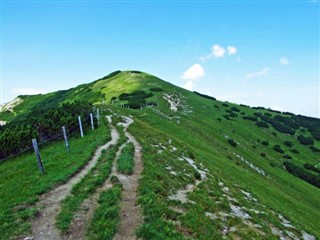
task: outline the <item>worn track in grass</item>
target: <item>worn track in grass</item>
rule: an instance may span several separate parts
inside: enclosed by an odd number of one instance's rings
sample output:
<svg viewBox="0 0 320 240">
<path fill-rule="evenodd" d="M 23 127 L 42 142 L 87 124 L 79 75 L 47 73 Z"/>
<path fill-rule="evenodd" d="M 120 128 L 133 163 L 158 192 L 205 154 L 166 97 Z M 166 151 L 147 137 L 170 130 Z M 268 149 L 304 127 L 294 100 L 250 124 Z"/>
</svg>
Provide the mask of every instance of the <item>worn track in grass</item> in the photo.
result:
<svg viewBox="0 0 320 240">
<path fill-rule="evenodd" d="M 39 209 L 39 213 L 36 218 L 32 223 L 32 233 L 33 239 L 38 240 L 44 240 L 42 239 L 51 240 L 49 239 L 55 240 L 64 239 L 60 234 L 58 230 L 55 226 L 55 219 L 59 211 L 61 202 L 71 191 L 72 187 L 82 179 L 96 164 L 98 160 L 101 155 L 102 150 L 107 149 L 112 145 L 114 145 L 117 143 L 119 136 L 118 132 L 113 128 L 111 130 L 111 135 L 112 139 L 104 145 L 99 147 L 95 152 L 92 158 L 77 174 L 72 177 L 64 184 L 59 186 L 52 190 L 47 193 L 43 194 L 40 198 L 40 200 L 37 204 L 37 208 Z"/>
</svg>

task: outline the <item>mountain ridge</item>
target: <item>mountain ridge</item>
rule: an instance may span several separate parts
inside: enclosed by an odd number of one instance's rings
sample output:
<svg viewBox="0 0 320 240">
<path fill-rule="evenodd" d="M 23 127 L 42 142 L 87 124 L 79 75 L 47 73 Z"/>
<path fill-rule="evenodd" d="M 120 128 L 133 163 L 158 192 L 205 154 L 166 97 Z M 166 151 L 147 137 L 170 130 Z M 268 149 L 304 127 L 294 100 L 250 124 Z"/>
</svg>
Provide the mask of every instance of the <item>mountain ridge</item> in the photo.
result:
<svg viewBox="0 0 320 240">
<path fill-rule="evenodd" d="M 189 237 L 198 239 L 219 238 L 235 239 L 240 238 L 296 239 L 294 238 L 313 239 L 320 236 L 316 220 L 320 218 L 318 210 L 320 196 L 319 189 L 309 183 L 318 184 L 317 171 L 320 161 L 317 152 L 320 148 L 319 135 L 319 119 L 261 108 L 252 108 L 248 106 L 219 101 L 212 97 L 182 89 L 149 74 L 138 71 L 117 71 L 98 80 L 69 89 L 47 94 L 27 97 L 21 96 L 23 102 L 13 108 L 13 112 L 1 113 L 0 121 L 13 122 L 28 116 L 34 107 L 48 108 L 79 100 L 89 102 L 106 113 L 112 112 L 122 116 L 129 116 L 135 121 L 128 129 L 137 139 L 143 148 L 144 173 L 140 181 L 138 202 L 143 211 L 144 223 L 138 228 L 138 236 L 144 239 L 184 239 Z"/>
</svg>

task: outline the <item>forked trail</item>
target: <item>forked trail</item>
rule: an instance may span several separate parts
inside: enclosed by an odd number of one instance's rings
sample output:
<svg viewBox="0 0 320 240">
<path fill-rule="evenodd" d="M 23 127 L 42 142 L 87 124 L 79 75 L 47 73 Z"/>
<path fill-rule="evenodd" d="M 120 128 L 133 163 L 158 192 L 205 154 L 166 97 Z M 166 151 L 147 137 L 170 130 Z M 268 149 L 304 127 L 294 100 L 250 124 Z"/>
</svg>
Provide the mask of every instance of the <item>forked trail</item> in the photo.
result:
<svg viewBox="0 0 320 240">
<path fill-rule="evenodd" d="M 125 122 L 120 124 L 124 126 L 125 133 L 129 141 L 120 146 L 113 163 L 111 175 L 117 176 L 123 187 L 120 214 L 120 220 L 114 240 L 130 240 L 136 239 L 135 232 L 137 228 L 142 222 L 141 208 L 137 204 L 138 183 L 143 169 L 142 156 L 142 149 L 140 145 L 133 136 L 129 133 L 127 131 L 128 126 L 134 121 L 129 118 L 124 118 Z M 100 193 L 105 190 L 112 187 L 112 184 L 109 177 L 101 187 L 88 199 L 82 204 L 82 209 L 77 213 L 70 230 L 70 234 L 65 238 L 72 239 L 85 239 L 87 226 L 91 219 L 95 210 L 97 209 L 98 205 L 97 201 L 98 201 Z M 121 154 L 122 150 L 128 142 L 132 142 L 134 145 L 135 150 L 134 155 L 134 162 L 135 162 L 133 174 L 129 176 L 118 172 L 117 169 L 117 160 Z"/>
<path fill-rule="evenodd" d="M 36 218 L 32 223 L 32 234 L 34 240 L 41 240 L 45 239 L 48 240 L 56 240 L 63 239 L 58 230 L 55 226 L 55 219 L 59 211 L 61 202 L 70 192 L 73 186 L 81 180 L 96 164 L 98 160 L 101 155 L 102 150 L 107 149 L 112 145 L 116 144 L 119 138 L 118 132 L 113 128 L 111 130 L 111 135 L 112 139 L 107 143 L 96 150 L 92 158 L 82 170 L 78 173 L 69 179 L 65 184 L 61 185 L 54 189 L 44 194 L 40 197 L 40 201 L 37 203 L 37 207 L 39 210 L 39 214 Z M 110 118 L 108 118 L 110 124 Z"/>
<path fill-rule="evenodd" d="M 135 150 L 134 155 L 134 171 L 132 175 L 124 177 L 122 174 L 118 174 L 118 177 L 123 186 L 123 190 L 122 197 L 120 215 L 120 221 L 117 233 L 114 238 L 116 240 L 130 240 L 136 239 L 135 232 L 137 228 L 142 222 L 142 216 L 140 207 L 137 202 L 137 198 L 139 181 L 143 168 L 142 157 L 142 149 L 140 144 L 136 140 L 130 133 L 126 131 L 125 133 L 129 140 L 129 142 L 133 142 Z"/>
</svg>

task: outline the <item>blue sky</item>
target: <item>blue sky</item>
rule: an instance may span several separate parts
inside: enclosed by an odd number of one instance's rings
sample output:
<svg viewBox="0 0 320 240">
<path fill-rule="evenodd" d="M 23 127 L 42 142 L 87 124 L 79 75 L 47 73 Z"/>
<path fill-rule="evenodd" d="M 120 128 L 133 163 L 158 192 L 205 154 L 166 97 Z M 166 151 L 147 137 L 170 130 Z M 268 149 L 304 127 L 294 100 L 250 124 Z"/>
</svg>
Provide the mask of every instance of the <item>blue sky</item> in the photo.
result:
<svg viewBox="0 0 320 240">
<path fill-rule="evenodd" d="M 86 82 L 90 82 L 113 71 L 132 69 L 148 72 L 179 86 L 212 95 L 222 100 L 254 106 L 260 106 L 312 116 L 320 117 L 319 102 L 319 2 L 314 0 L 296 1 L 137 1 L 12 1 L 2 0 L 1 5 L 1 77 L 2 81 L 1 96 L 1 103 L 9 101 L 19 94 L 46 92 L 69 88 Z"/>
</svg>

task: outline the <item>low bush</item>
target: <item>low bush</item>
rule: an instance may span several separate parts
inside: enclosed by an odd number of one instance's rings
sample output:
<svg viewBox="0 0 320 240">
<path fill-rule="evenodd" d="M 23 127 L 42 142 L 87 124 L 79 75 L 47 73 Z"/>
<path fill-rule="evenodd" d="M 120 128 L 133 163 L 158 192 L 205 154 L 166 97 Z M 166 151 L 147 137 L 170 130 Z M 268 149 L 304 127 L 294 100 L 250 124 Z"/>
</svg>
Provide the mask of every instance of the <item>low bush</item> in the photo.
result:
<svg viewBox="0 0 320 240">
<path fill-rule="evenodd" d="M 239 111 L 241 110 L 236 107 L 231 107 L 230 109 L 235 112 L 241 112 Z"/>
<path fill-rule="evenodd" d="M 288 159 L 292 159 L 292 157 L 291 156 L 286 154 L 286 155 L 283 156 L 283 158 Z"/>
<path fill-rule="evenodd" d="M 263 114 L 260 112 L 255 112 L 252 114 L 256 117 L 261 117 Z"/>
<path fill-rule="evenodd" d="M 266 153 L 262 153 L 264 152 L 260 153 L 260 154 L 262 157 L 266 157 Z"/>
<path fill-rule="evenodd" d="M 216 98 L 213 97 L 208 95 L 202 94 L 198 92 L 194 91 L 194 93 L 204 98 L 206 98 L 210 100 L 214 100 L 215 102 Z"/>
<path fill-rule="evenodd" d="M 257 121 L 256 124 L 258 127 L 265 128 L 269 128 L 269 125 L 265 122 L 261 121 Z"/>
<path fill-rule="evenodd" d="M 294 129 L 297 129 L 301 126 L 295 121 L 296 120 L 290 117 L 285 117 L 281 115 L 277 115 L 273 117 L 275 118 L 274 119 L 284 124 L 285 125 L 290 127 Z"/>
<path fill-rule="evenodd" d="M 243 119 L 252 121 L 256 121 L 259 119 L 257 117 L 251 116 L 244 116 Z"/>
<path fill-rule="evenodd" d="M 267 146 L 269 145 L 269 142 L 264 140 L 261 142 L 262 145 Z"/>
<path fill-rule="evenodd" d="M 299 142 L 304 145 L 313 145 L 314 143 L 314 141 L 312 137 L 306 137 L 302 135 L 299 135 L 298 138 Z"/>
<path fill-rule="evenodd" d="M 320 149 L 316 147 L 312 146 L 308 147 L 310 148 L 310 150 L 316 153 L 319 153 L 320 151 Z"/>
<path fill-rule="evenodd" d="M 237 145 L 237 141 L 236 143 L 233 139 L 229 138 L 231 139 L 228 139 L 228 143 L 234 147 L 238 146 Z"/>
<path fill-rule="evenodd" d="M 228 115 L 230 115 L 230 117 L 235 118 L 239 116 L 235 113 L 233 112 L 232 112 Z"/>
<path fill-rule="evenodd" d="M 164 90 L 160 87 L 153 87 L 148 90 L 155 92 L 160 92 Z"/>
<path fill-rule="evenodd" d="M 225 103 L 223 103 L 222 106 L 227 107 L 229 107 L 229 105 Z"/>
<path fill-rule="evenodd" d="M 290 141 L 284 141 L 284 145 L 289 146 L 287 147 L 292 147 L 293 145 L 294 144 Z"/>
<path fill-rule="evenodd" d="M 232 120 L 229 114 L 225 114 L 227 115 L 223 115 L 224 118 L 228 120 Z"/>
<path fill-rule="evenodd" d="M 288 172 L 295 176 L 300 178 L 305 181 L 319 188 L 320 188 L 320 176 L 315 174 L 313 174 L 307 170 L 294 164 L 290 161 L 285 161 L 284 164 Z"/>
<path fill-rule="evenodd" d="M 320 169 L 315 167 L 315 166 L 312 165 L 308 163 L 305 163 L 304 166 L 305 168 L 320 174 Z"/>
<path fill-rule="evenodd" d="M 282 154 L 284 153 L 284 150 L 282 149 L 280 145 L 274 145 L 273 150 Z"/>
<path fill-rule="evenodd" d="M 300 152 L 296 149 L 290 149 L 291 152 L 295 154 L 298 154 Z"/>
</svg>

